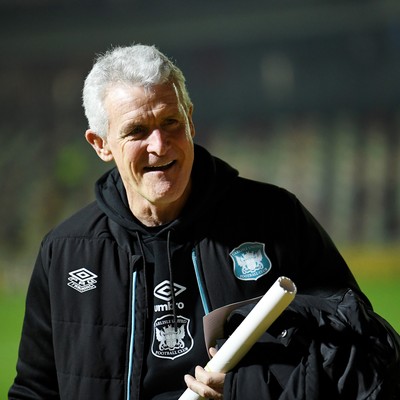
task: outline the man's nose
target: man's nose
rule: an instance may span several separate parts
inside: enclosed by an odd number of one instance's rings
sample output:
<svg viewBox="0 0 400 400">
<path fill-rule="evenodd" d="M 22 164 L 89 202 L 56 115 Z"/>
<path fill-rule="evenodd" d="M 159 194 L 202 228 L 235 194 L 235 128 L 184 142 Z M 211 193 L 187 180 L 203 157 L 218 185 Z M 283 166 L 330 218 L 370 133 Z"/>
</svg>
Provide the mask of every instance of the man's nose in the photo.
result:
<svg viewBox="0 0 400 400">
<path fill-rule="evenodd" d="M 166 132 L 165 132 L 160 129 L 154 129 L 150 134 L 148 137 L 148 146 L 147 148 L 148 152 L 154 153 L 158 155 L 163 155 L 167 151 L 169 144 L 168 136 Z"/>
</svg>

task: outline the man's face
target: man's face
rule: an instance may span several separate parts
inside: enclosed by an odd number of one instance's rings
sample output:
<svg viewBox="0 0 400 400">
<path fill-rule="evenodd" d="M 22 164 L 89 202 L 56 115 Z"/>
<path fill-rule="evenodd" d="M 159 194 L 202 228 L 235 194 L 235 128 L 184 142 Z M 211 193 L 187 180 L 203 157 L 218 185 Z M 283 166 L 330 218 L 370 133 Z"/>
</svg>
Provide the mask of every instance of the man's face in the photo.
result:
<svg viewBox="0 0 400 400">
<path fill-rule="evenodd" d="M 171 84 L 157 85 L 147 89 L 141 87 L 119 84 L 112 87 L 107 93 L 104 104 L 108 114 L 109 122 L 106 144 L 116 164 L 125 185 L 130 203 L 143 202 L 148 202 L 157 207 L 173 206 L 181 203 L 182 199 L 187 197 L 189 189 L 190 176 L 194 158 L 192 111 L 186 112 L 178 97 L 175 86 Z"/>
</svg>

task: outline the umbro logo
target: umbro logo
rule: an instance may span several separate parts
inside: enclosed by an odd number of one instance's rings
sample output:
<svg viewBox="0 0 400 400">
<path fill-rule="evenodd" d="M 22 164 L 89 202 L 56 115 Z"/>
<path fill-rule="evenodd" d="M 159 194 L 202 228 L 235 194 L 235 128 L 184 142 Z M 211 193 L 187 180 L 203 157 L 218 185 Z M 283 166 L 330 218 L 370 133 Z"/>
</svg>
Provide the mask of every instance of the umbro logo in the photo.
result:
<svg viewBox="0 0 400 400">
<path fill-rule="evenodd" d="M 168 280 L 164 280 L 164 281 L 157 285 L 154 289 L 154 296 L 160 299 L 165 301 L 169 301 L 172 300 L 172 295 L 170 282 Z M 177 296 L 181 293 L 187 289 L 183 286 L 176 283 L 173 284 L 174 289 L 174 293 L 175 297 Z"/>
<path fill-rule="evenodd" d="M 69 271 L 68 286 L 74 289 L 81 293 L 91 290 L 96 288 L 95 283 L 97 283 L 96 278 L 99 277 L 84 267 L 70 272 Z"/>
</svg>

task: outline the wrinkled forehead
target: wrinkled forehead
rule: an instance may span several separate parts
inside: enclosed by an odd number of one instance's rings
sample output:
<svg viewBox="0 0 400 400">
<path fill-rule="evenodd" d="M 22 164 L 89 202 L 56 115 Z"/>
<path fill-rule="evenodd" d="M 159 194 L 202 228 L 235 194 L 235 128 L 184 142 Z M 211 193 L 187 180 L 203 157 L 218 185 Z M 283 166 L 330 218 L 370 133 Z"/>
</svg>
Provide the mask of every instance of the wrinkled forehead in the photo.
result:
<svg viewBox="0 0 400 400">
<path fill-rule="evenodd" d="M 107 89 L 104 100 L 105 105 L 113 107 L 113 105 L 122 105 L 122 103 L 128 103 L 132 106 L 139 108 L 147 104 L 157 105 L 158 104 L 167 104 L 171 106 L 176 106 L 180 108 L 182 105 L 178 89 L 174 83 L 168 83 L 155 85 L 139 86 L 122 82 L 117 82 L 110 85 Z"/>
<path fill-rule="evenodd" d="M 133 124 L 148 124 L 153 122 L 160 118 L 180 118 L 187 119 L 188 115 L 180 101 L 175 87 L 170 84 L 155 85 L 151 87 L 136 86 L 132 85 L 119 84 L 111 87 L 106 98 L 104 103 L 106 112 L 108 117 L 109 126 L 118 126 L 120 130 L 125 130 L 126 126 L 130 127 Z"/>
</svg>

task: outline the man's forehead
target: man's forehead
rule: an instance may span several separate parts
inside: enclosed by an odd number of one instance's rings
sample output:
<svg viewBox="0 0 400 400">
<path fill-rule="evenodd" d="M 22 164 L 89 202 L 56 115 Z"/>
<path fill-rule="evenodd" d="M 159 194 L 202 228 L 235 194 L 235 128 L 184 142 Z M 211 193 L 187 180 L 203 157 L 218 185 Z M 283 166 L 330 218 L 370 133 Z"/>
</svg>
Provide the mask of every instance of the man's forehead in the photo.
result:
<svg viewBox="0 0 400 400">
<path fill-rule="evenodd" d="M 117 82 L 109 86 L 106 96 L 106 100 L 118 102 L 128 101 L 139 106 L 149 103 L 162 103 L 176 105 L 179 103 L 179 96 L 175 84 L 169 83 L 147 86 L 142 86 L 126 83 Z"/>
<path fill-rule="evenodd" d="M 146 88 L 142 86 L 129 85 L 125 84 L 116 84 L 109 88 L 105 101 L 105 107 L 109 115 L 109 124 L 117 123 L 122 131 L 129 130 L 132 125 L 145 124 L 154 118 L 165 118 L 176 117 L 185 113 L 184 108 L 180 103 L 175 89 L 173 85 L 158 85 Z"/>
</svg>

